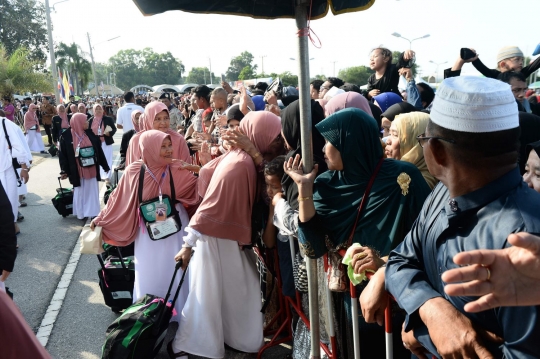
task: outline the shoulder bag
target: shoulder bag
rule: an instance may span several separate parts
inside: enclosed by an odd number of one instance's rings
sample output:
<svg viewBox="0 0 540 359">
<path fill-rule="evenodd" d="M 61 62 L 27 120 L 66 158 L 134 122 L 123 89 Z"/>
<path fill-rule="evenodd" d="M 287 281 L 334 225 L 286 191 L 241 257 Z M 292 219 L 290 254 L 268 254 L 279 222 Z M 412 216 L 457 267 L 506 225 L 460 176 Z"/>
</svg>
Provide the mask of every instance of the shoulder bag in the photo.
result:
<svg viewBox="0 0 540 359">
<path fill-rule="evenodd" d="M 144 178 L 146 167 L 144 163 L 141 166 L 139 177 L 138 195 L 139 203 L 139 212 L 142 220 L 145 224 L 150 239 L 156 241 L 166 238 L 180 231 L 182 224 L 178 212 L 175 207 L 176 201 L 175 189 L 172 174 L 169 168 L 171 193 L 172 199 L 167 195 L 162 195 L 162 201 L 166 206 L 166 219 L 162 221 L 156 221 L 156 207 L 160 201 L 159 196 L 143 202 L 142 197 Z"/>
</svg>

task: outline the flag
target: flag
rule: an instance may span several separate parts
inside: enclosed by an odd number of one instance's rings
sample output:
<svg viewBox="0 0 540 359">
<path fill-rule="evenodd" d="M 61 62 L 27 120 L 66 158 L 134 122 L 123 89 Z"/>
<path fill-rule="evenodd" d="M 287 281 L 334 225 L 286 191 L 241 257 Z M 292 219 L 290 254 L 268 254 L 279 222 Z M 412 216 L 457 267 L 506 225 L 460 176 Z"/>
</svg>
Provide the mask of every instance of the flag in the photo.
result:
<svg viewBox="0 0 540 359">
<path fill-rule="evenodd" d="M 69 84 L 68 80 L 66 76 L 67 71 L 64 71 L 63 76 L 63 84 L 64 100 L 67 104 L 69 101 Z"/>
<path fill-rule="evenodd" d="M 71 78 L 68 73 L 69 90 L 70 95 L 75 95 L 74 89 Z"/>
<path fill-rule="evenodd" d="M 58 84 L 57 84 L 59 95 L 60 93 L 60 103 L 65 103 L 64 99 L 65 97 L 64 88 L 63 90 L 62 81 L 62 74 L 60 69 L 56 69 L 58 70 Z"/>
</svg>

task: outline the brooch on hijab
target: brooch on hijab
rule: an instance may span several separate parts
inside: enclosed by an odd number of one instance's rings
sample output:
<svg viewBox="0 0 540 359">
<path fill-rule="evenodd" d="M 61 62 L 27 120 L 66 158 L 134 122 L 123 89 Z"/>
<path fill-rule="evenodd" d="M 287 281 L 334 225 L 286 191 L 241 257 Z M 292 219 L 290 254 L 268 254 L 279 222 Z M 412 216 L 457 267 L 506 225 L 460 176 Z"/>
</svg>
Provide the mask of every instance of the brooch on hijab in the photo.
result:
<svg viewBox="0 0 540 359">
<path fill-rule="evenodd" d="M 397 180 L 397 184 L 398 183 L 402 191 L 402 193 L 405 197 L 408 193 L 409 185 L 411 183 L 411 179 L 409 175 L 407 173 L 403 172 L 398 176 Z"/>
</svg>

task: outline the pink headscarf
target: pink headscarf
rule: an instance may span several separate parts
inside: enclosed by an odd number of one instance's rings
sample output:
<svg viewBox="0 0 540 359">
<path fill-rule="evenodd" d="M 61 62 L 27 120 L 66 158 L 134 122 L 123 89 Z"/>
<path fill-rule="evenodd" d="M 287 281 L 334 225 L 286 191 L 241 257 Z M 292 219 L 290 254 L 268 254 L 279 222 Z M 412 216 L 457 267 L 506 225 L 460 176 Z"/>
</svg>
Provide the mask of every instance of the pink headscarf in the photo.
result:
<svg viewBox="0 0 540 359">
<path fill-rule="evenodd" d="M 75 104 L 71 104 L 70 107 L 71 112 L 73 113 L 77 113 L 78 111 L 78 109 L 76 105 Z"/>
<path fill-rule="evenodd" d="M 70 127 L 69 120 L 68 121 L 67 111 L 66 113 L 64 105 L 61 104 L 57 106 L 57 110 L 58 116 L 62 119 L 61 126 L 62 129 L 66 129 Z M 62 108 L 65 110 L 63 112 L 60 112 L 61 107 Z"/>
<path fill-rule="evenodd" d="M 39 130 L 39 121 L 37 115 L 35 111 L 31 111 L 34 109 L 37 109 L 37 105 L 31 104 L 30 103 L 29 108 L 24 117 L 24 126 L 26 131 L 31 130 L 29 129 L 36 125 Z"/>
<path fill-rule="evenodd" d="M 134 135 L 130 141 L 126 155 L 126 166 L 140 159 L 141 157 L 141 151 L 139 147 L 140 135 L 146 131 L 153 129 L 153 123 L 156 115 L 163 111 L 169 112 L 166 106 L 161 101 L 153 101 L 146 106 L 144 113 L 139 120 L 139 127 L 140 131 Z M 173 158 L 178 159 L 181 151 L 184 151 L 180 147 L 188 147 L 183 137 L 175 131 L 174 131 L 169 128 L 166 133 L 170 135 L 173 146 Z M 191 159 L 189 159 L 185 162 L 191 163 Z"/>
<path fill-rule="evenodd" d="M 253 205 L 255 201 L 257 182 L 257 174 L 252 158 L 245 152 L 239 149 L 233 149 L 226 154 L 211 161 L 201 169 L 199 180 L 199 193 L 203 200 L 197 211 L 191 220 L 189 226 L 200 233 L 210 236 L 238 241 L 239 245 L 248 245 L 251 241 L 251 214 Z M 268 111 L 259 111 L 257 112 L 250 112 L 241 120 L 240 128 L 261 153 L 267 152 L 271 143 L 281 134 L 281 123 L 280 118 Z"/>
<path fill-rule="evenodd" d="M 78 112 L 85 114 L 86 114 L 86 107 L 84 103 L 79 103 L 77 109 L 78 107 Z"/>
<path fill-rule="evenodd" d="M 355 92 L 347 92 L 337 95 L 330 100 L 329 100 L 325 107 L 325 111 L 326 117 L 330 116 L 336 112 L 345 108 L 357 108 L 367 113 L 368 115 L 373 116 L 367 99 L 363 96 Z"/>
<path fill-rule="evenodd" d="M 95 104 L 93 107 L 94 115 L 91 128 L 95 135 L 98 136 L 98 130 L 101 125 L 102 129 L 102 136 L 99 137 L 102 143 L 103 142 L 104 142 L 103 132 L 104 128 L 102 121 L 103 119 L 103 115 L 99 116 L 100 117 L 96 116 L 95 112 L 97 107 L 100 107 L 103 111 L 103 107 L 99 104 Z"/>
<path fill-rule="evenodd" d="M 71 121 L 71 131 L 73 139 L 73 147 L 75 151 L 77 147 L 83 148 L 86 147 L 91 147 L 92 143 L 85 133 L 84 126 L 86 122 L 87 118 L 85 114 L 77 113 L 72 116 Z M 97 176 L 96 167 L 97 166 L 81 167 L 77 159 L 76 161 L 80 178 L 89 179 L 95 178 Z"/>
<path fill-rule="evenodd" d="M 134 110 L 131 114 L 131 118 L 134 128 L 136 132 L 140 132 L 140 123 L 141 123 L 143 119 L 142 115 L 144 113 L 140 110 Z M 136 114 L 142 114 L 140 115 L 138 123 L 136 120 Z"/>
<path fill-rule="evenodd" d="M 150 130 L 141 134 L 140 139 L 141 152 L 144 160 L 139 160 L 127 167 L 117 187 L 110 197 L 106 206 L 94 220 L 95 225 L 101 226 L 104 242 L 114 245 L 124 246 L 133 242 L 137 234 L 139 223 L 139 217 L 138 210 L 140 205 L 137 194 L 138 190 L 140 169 L 143 161 L 156 177 L 160 177 L 167 167 L 167 161 L 159 155 L 161 146 L 165 138 L 171 138 L 168 134 L 155 130 Z M 189 171 L 180 169 L 179 165 L 173 164 L 171 170 L 173 176 L 176 198 L 184 207 L 194 207 L 199 203 L 200 199 L 197 193 L 197 178 Z M 147 170 L 144 177 L 144 182 L 142 198 L 145 201 L 157 197 L 159 193 L 159 187 Z M 168 170 L 162 184 L 162 193 L 171 195 L 169 174 Z M 188 147 L 185 142 L 179 159 L 186 161 L 190 159 Z"/>
</svg>

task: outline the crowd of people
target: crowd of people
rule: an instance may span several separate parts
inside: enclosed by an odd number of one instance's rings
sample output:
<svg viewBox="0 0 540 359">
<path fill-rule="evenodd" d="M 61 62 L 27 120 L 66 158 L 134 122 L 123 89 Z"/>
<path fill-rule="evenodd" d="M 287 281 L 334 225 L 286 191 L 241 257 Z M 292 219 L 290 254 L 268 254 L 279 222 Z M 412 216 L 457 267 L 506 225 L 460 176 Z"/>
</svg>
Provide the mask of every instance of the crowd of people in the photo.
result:
<svg viewBox="0 0 540 359">
<path fill-rule="evenodd" d="M 526 78 L 540 68 L 540 57 L 526 67 L 521 49 L 511 46 L 500 49 L 497 70 L 488 69 L 471 48 L 472 57 L 458 59 L 436 91 L 425 83 L 416 83 L 411 69 L 412 51 L 403 52 L 395 64 L 390 50 L 376 47 L 370 55 L 371 75 L 366 91 L 335 77 L 310 82 L 312 169 L 304 168 L 299 97 L 297 88 L 264 83 L 233 89 L 226 81 L 213 90 L 203 84 L 184 94 L 164 93 L 157 98 L 140 98 L 129 91 L 109 109 L 99 100 L 52 106 L 47 98 L 28 104 L 23 133 L 13 121 L 11 99 L 4 99 L 1 181 L 12 208 L 3 215 L 17 221 L 17 181 L 27 182 L 33 152 L 44 152 L 37 110 L 48 127 L 49 144 L 59 148 L 60 175 L 74 187 L 73 215 L 90 220 L 92 230 L 99 226 L 105 243 L 121 247 L 134 244 L 135 281 L 134 302 L 148 293 L 164 297 L 176 262 L 180 261 L 189 278 L 175 304 L 179 329 L 167 348 L 171 358 L 187 358 L 188 354 L 223 359 L 226 345 L 240 352 L 255 353 L 263 346 L 265 317 L 261 310 L 261 289 L 258 261 L 270 254 L 278 257 L 281 295 L 301 298 L 301 308 L 308 313 L 308 295 L 301 287 L 298 264 L 314 258 L 319 271 L 329 273 L 318 277 L 322 343 L 329 344 L 329 326 L 335 328 L 336 341 L 332 349 L 340 359 L 355 357 L 353 327 L 358 327 L 362 358 L 385 358 L 384 314 L 390 294 L 395 300 L 391 321 L 402 333 L 393 337 L 394 357 L 443 358 L 537 358 L 540 354 L 537 343 L 540 332 L 539 291 L 540 235 L 540 107 L 537 94 L 527 88 Z M 99 200 L 99 181 L 110 182 L 112 170 L 112 146 L 117 129 L 123 130 L 120 152 L 122 177 L 102 209 Z M 307 324 L 295 317 L 292 358 L 308 358 L 311 338 Z M 346 273 L 363 276 L 369 271 L 374 275 L 357 286 L 361 316 L 353 317 Z M 0 251 L 1 284 L 13 269 L 16 239 Z M 485 77 L 459 76 L 464 63 L 472 63 Z M 349 248 L 350 270 L 342 270 L 343 251 Z M 400 76 L 408 82 L 405 90 L 398 87 Z M 4 229 L 15 239 L 15 226 Z"/>
</svg>

